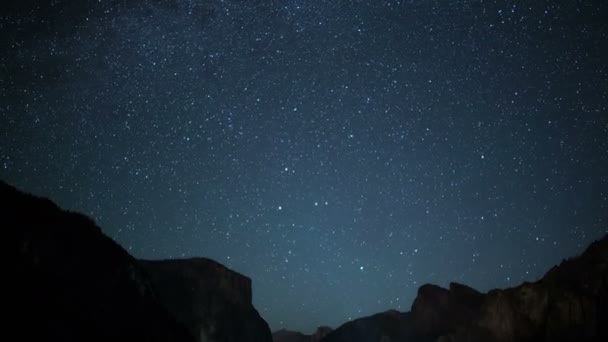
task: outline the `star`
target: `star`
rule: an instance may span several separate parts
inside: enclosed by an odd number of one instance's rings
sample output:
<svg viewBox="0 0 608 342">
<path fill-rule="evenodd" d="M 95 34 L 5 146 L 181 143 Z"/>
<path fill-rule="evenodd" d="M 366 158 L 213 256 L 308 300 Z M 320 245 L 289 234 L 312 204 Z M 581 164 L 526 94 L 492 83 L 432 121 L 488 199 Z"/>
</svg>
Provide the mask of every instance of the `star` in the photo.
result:
<svg viewBox="0 0 608 342">
<path fill-rule="evenodd" d="M 47 196 L 64 208 L 89 215 L 105 233 L 137 258 L 206 257 L 222 262 L 251 279 L 253 302 L 273 330 L 284 328 L 310 333 L 323 324 L 336 327 L 348 320 L 373 314 L 399 296 L 399 305 L 410 307 L 420 284 L 462 282 L 482 291 L 515 286 L 522 281 L 534 281 L 547 269 L 606 233 L 608 218 L 608 146 L 605 96 L 608 53 L 603 18 L 608 17 L 608 4 L 575 2 L 561 6 L 532 2 L 523 7 L 482 1 L 474 6 L 445 6 L 423 1 L 302 1 L 290 2 L 206 1 L 202 7 L 189 0 L 176 0 L 174 5 L 136 0 L 132 3 L 88 1 L 57 6 L 39 6 L 28 0 L 0 19 L 7 47 L 0 56 L 3 69 L 0 81 L 0 169 L 3 180 L 33 194 Z M 602 23 L 573 31 L 568 23 Z"/>
</svg>

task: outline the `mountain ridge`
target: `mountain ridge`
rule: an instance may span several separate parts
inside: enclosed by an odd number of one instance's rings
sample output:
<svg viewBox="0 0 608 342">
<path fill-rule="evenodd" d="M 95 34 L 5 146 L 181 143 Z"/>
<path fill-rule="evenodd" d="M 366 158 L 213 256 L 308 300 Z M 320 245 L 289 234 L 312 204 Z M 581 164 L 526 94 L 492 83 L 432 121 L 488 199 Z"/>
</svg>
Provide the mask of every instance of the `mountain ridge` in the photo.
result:
<svg viewBox="0 0 608 342">
<path fill-rule="evenodd" d="M 552 267 L 538 280 L 503 289 L 493 289 L 483 293 L 463 284 L 453 282 L 446 288 L 431 284 L 421 285 L 408 313 L 390 310 L 344 323 L 328 334 L 320 342 L 371 341 L 421 341 L 461 342 L 491 341 L 504 342 L 527 341 L 608 341 L 608 234 L 602 238 L 593 242 L 578 256 L 563 259 L 560 264 Z M 299 342 L 284 338 L 274 342 Z"/>
<path fill-rule="evenodd" d="M 8 289 L 5 293 L 3 309 L 8 320 L 8 336 L 19 336 L 24 340 L 104 341 L 113 340 L 162 341 L 271 342 L 271 334 L 267 324 L 252 305 L 251 279 L 209 259 L 203 258 L 149 261 L 136 259 L 110 237 L 106 236 L 93 220 L 82 214 L 63 210 L 49 199 L 24 193 L 0 180 L 0 216 L 6 238 L 2 240 L 4 250 L 8 251 L 8 265 L 5 277 Z"/>
<path fill-rule="evenodd" d="M 5 314 L 8 318 L 9 334 L 17 334 L 26 340 L 39 339 L 104 341 L 110 339 L 130 338 L 145 341 L 242 341 L 279 342 L 408 341 L 472 342 L 481 341 L 511 342 L 520 341 L 584 341 L 591 342 L 608 340 L 608 235 L 592 243 L 580 255 L 566 259 L 546 272 L 539 280 L 504 289 L 496 289 L 483 293 L 463 284 L 451 283 L 446 289 L 429 283 L 421 286 L 409 312 L 391 310 L 350 321 L 333 330 L 324 326 L 311 336 L 283 330 L 272 335 L 267 324 L 252 305 L 251 279 L 207 258 L 160 260 L 140 260 L 133 257 L 115 241 L 104 234 L 94 221 L 82 214 L 63 210 L 50 200 L 24 193 L 0 180 L 0 213 L 6 238 L 2 241 L 9 257 L 5 275 L 8 290 L 5 294 Z"/>
</svg>

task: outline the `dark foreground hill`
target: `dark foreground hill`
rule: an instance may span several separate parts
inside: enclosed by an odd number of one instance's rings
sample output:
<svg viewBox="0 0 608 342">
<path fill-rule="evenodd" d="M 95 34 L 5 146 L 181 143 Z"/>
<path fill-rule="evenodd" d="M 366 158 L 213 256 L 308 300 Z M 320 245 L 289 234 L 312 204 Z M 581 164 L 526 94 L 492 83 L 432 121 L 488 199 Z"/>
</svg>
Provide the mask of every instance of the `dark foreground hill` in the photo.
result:
<svg viewBox="0 0 608 342">
<path fill-rule="evenodd" d="M 62 210 L 49 200 L 25 194 L 0 181 L 0 217 L 3 235 L 2 248 L 7 254 L 3 280 L 6 285 L 3 293 L 2 308 L 6 330 L 2 334 L 26 341 L 200 341 L 233 342 L 250 341 L 271 342 L 271 335 L 268 326 L 251 304 L 251 283 L 250 279 L 208 259 L 157 261 L 143 261 L 135 259 L 111 239 L 103 234 L 93 221 L 83 215 Z"/>
<path fill-rule="evenodd" d="M 525 283 L 513 288 L 482 293 L 464 285 L 453 283 L 447 289 L 428 284 L 420 287 L 410 312 L 402 313 L 393 310 L 362 318 L 344 324 L 323 338 L 321 342 L 344 342 L 348 341 L 369 342 L 410 341 L 471 342 L 556 341 L 608 341 L 608 236 L 591 244 L 582 255 L 565 261 L 548 271 L 542 279 L 533 283 Z M 281 335 L 281 342 L 301 341 L 295 333 Z"/>
</svg>

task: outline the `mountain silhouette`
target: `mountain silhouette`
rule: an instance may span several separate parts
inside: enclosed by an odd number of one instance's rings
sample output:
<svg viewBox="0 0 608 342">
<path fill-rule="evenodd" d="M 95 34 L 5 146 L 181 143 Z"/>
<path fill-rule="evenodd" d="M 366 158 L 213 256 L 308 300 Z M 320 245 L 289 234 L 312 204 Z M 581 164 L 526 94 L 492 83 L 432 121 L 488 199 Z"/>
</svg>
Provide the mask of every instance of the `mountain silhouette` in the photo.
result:
<svg viewBox="0 0 608 342">
<path fill-rule="evenodd" d="M 447 289 L 431 284 L 421 286 L 409 312 L 388 311 L 348 322 L 334 330 L 322 326 L 311 336 L 283 330 L 271 334 L 268 326 L 252 305 L 251 280 L 210 259 L 198 258 L 179 260 L 138 260 L 130 255 L 84 215 L 63 210 L 49 200 L 26 194 L 0 180 L 0 211 L 4 235 L 3 246 L 8 253 L 3 308 L 6 318 L 7 336 L 17 336 L 22 340 L 102 341 L 130 339 L 140 341 L 185 341 L 248 342 L 334 342 L 357 341 L 363 342 L 414 341 L 468 342 L 485 341 L 507 342 L 522 341 L 608 341 L 608 235 L 593 243 L 579 256 L 568 259 L 551 269 L 537 282 L 526 282 L 513 288 L 492 290 L 484 294 L 463 284 L 451 283 Z"/>
<path fill-rule="evenodd" d="M 209 259 L 144 261 L 134 258 L 110 238 L 104 235 L 91 219 L 83 215 L 62 210 L 49 200 L 26 194 L 0 181 L 0 210 L 4 235 L 3 244 L 8 254 L 8 265 L 4 278 L 8 286 L 3 303 L 8 331 L 6 336 L 17 336 L 19 340 L 74 341 L 223 341 L 228 342 L 253 341 L 268 342 L 272 340 L 268 326 L 251 304 L 251 280 Z"/>
<path fill-rule="evenodd" d="M 431 284 L 421 286 L 409 312 L 404 313 L 393 310 L 358 319 L 344 324 L 325 336 L 321 342 L 338 342 L 355 341 L 364 342 L 413 341 L 467 342 L 564 341 L 608 341 L 608 235 L 592 244 L 579 256 L 566 260 L 551 269 L 539 280 L 533 283 L 527 282 L 513 288 L 492 290 L 484 294 L 463 284 L 451 283 L 447 289 Z M 300 340 L 296 334 L 287 335 L 283 334 L 280 340 L 275 338 L 275 342 L 295 342 Z"/>
</svg>

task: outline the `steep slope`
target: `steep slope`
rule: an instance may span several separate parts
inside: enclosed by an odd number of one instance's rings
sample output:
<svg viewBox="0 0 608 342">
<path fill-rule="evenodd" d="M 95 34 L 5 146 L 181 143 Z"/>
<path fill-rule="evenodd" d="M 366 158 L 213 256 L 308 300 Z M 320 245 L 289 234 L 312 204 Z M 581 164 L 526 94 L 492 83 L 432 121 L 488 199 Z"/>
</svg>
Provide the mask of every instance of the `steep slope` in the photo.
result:
<svg viewBox="0 0 608 342">
<path fill-rule="evenodd" d="M 3 235 L 2 248 L 9 253 L 3 279 L 7 287 L 3 292 L 2 309 L 7 320 L 5 336 L 16 336 L 21 340 L 81 341 L 107 341 L 128 339 L 142 341 L 192 341 L 186 330 L 179 326 L 158 300 L 149 279 L 139 267 L 137 261 L 111 239 L 102 234 L 101 230 L 88 218 L 80 214 L 63 211 L 50 201 L 25 194 L 0 181 L 0 213 Z"/>
<path fill-rule="evenodd" d="M 122 340 L 155 341 L 271 342 L 269 327 L 252 306 L 251 280 L 209 259 L 149 261 L 137 260 L 107 236 L 86 216 L 61 210 L 49 200 L 25 194 L 0 181 L 0 213 L 4 236 L 2 248 L 8 252 L 8 261 L 4 278 L 7 285 L 3 300 L 3 310 L 8 320 L 6 336 L 18 336 L 20 340 L 105 341 Z"/>
</svg>

